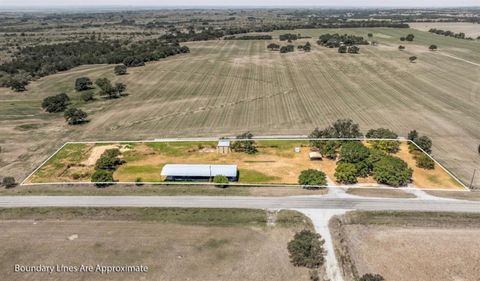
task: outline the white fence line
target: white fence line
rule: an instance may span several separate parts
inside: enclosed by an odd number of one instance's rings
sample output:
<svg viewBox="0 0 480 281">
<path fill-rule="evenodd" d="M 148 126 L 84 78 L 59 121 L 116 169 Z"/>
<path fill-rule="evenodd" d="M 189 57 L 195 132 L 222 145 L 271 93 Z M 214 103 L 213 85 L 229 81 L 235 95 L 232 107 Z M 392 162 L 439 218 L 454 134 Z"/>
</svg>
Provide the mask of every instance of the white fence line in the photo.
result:
<svg viewBox="0 0 480 281">
<path fill-rule="evenodd" d="M 187 138 L 162 138 L 150 140 L 118 141 L 82 141 L 66 142 L 49 157 L 44 161 L 22 181 L 20 185 L 59 185 L 63 184 L 67 185 L 78 184 L 96 184 L 91 182 L 63 182 L 41 183 L 26 183 L 30 177 L 34 174 L 47 162 L 68 144 L 109 144 L 140 143 L 173 142 L 190 142 L 213 141 L 219 141 L 220 139 L 234 141 L 246 141 L 250 140 L 263 141 L 341 141 L 357 140 L 362 141 L 405 141 L 409 143 L 413 143 L 416 147 L 431 159 L 458 183 L 466 190 L 470 190 L 465 184 L 429 154 L 421 148 L 414 142 L 408 139 L 401 137 L 395 139 L 389 138 L 368 138 L 364 137 L 360 138 L 308 138 L 308 136 L 303 136 L 258 136 L 251 139 L 238 139 L 234 137 L 211 138 L 209 137 Z M 275 184 L 253 184 L 231 183 L 228 185 L 247 186 L 299 186 L 301 185 Z M 143 184 L 160 185 L 176 184 L 171 182 L 142 182 Z M 105 183 L 96 183 L 99 184 L 137 184 L 134 182 L 107 182 Z M 212 183 L 186 183 L 193 185 L 212 185 Z M 353 187 L 351 186 L 335 186 L 338 187 Z M 177 183 L 185 185 L 185 183 Z"/>
</svg>

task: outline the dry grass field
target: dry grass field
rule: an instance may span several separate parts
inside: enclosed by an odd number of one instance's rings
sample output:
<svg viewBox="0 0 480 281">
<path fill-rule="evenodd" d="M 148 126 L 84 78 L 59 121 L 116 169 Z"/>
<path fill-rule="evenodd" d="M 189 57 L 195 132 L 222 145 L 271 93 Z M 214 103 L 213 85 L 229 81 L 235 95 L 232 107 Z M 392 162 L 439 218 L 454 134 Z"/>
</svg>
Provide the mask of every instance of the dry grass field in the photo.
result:
<svg viewBox="0 0 480 281">
<path fill-rule="evenodd" d="M 475 39 L 480 35 L 480 24 L 465 22 L 424 22 L 426 23 L 418 22 L 413 22 L 409 24 L 411 28 L 423 31 L 427 31 L 432 28 L 447 30 L 457 33 L 464 32 L 467 37 L 469 36 Z"/>
<path fill-rule="evenodd" d="M 298 177 L 303 170 L 312 169 L 317 169 L 325 172 L 330 183 L 335 184 L 335 169 L 338 161 L 326 158 L 313 161 L 309 159 L 310 146 L 308 141 L 278 141 L 256 141 L 258 152 L 252 156 L 242 152 L 218 153 L 216 149 L 216 142 L 160 142 L 115 144 L 75 143 L 67 144 L 27 180 L 28 183 L 90 182 L 91 176 L 95 170 L 95 163 L 106 150 L 116 148 L 122 151 L 120 157 L 125 162 L 117 168 L 113 175 L 115 181 L 132 183 L 138 180 L 144 182 L 165 182 L 165 177 L 161 176 L 160 172 L 165 164 L 233 164 L 237 165 L 239 172 L 238 182 L 248 184 L 298 184 Z M 400 151 L 394 154 L 404 160 L 413 171 L 412 182 L 411 186 L 421 188 L 462 189 L 461 185 L 437 164 L 434 169 L 428 170 L 416 167 L 414 155 L 410 153 L 406 142 L 401 142 Z M 364 178 L 359 178 L 359 184 L 378 185 L 372 176 Z M 300 148 L 300 152 L 295 152 L 293 148 Z"/>
<path fill-rule="evenodd" d="M 403 281 L 411 280 L 434 281 L 475 281 L 479 280 L 480 254 L 480 217 L 475 215 L 463 216 L 459 214 L 444 215 L 438 214 L 410 213 L 406 214 L 384 213 L 363 213 L 358 217 L 349 213 L 341 226 L 337 222 L 332 222 L 337 252 L 346 274 L 346 281 L 353 281 L 351 272 L 355 271 L 357 275 L 374 272 L 380 274 L 387 280 Z"/>
<path fill-rule="evenodd" d="M 308 269 L 295 267 L 290 263 L 287 248 L 287 244 L 297 230 L 311 227 L 307 219 L 300 214 L 289 211 L 277 214 L 277 224 L 266 226 L 266 211 L 256 210 L 154 209 L 144 210 L 118 209 L 58 209 L 0 210 L 1 221 L 0 245 L 4 254 L 0 258 L 0 273 L 3 280 L 93 280 L 258 280 L 308 280 Z M 144 265 L 149 267 L 148 273 L 112 273 L 108 274 L 90 273 L 13 273 L 14 264 L 31 265 L 54 265 L 59 264 L 76 266 L 85 265 Z M 41 213 L 40 217 L 31 213 Z"/>
<path fill-rule="evenodd" d="M 283 54 L 266 50 L 269 41 L 213 41 L 188 43 L 192 53 L 170 58 L 138 68 L 130 68 L 128 76 L 114 77 L 111 65 L 85 66 L 34 81 L 26 93 L 15 93 L 0 88 L 0 143 L 2 147 L 0 174 L 22 178 L 64 142 L 86 140 L 135 140 L 182 136 L 212 136 L 233 135 L 249 130 L 256 134 L 306 134 L 317 126 L 324 127 L 340 118 L 350 118 L 359 123 L 364 131 L 378 127 L 388 127 L 404 137 L 412 128 L 432 137 L 434 144 L 433 156 L 465 182 L 469 182 L 474 169 L 480 166 L 477 148 L 480 137 L 480 95 L 479 91 L 480 61 L 479 42 L 455 39 L 410 29 L 371 28 L 373 29 L 311 30 L 292 31 L 312 36 L 312 44 L 320 34 L 338 32 L 365 36 L 371 31 L 379 44 L 375 46 L 362 46 L 360 55 L 338 54 L 336 50 L 313 45 L 311 53 L 298 52 Z M 73 90 L 74 79 L 83 76 L 93 78 L 106 77 L 127 83 L 129 96 L 121 99 L 83 104 Z M 66 126 L 61 115 L 43 113 L 39 106 L 43 98 L 64 91 L 73 98 L 74 102 L 90 114 L 91 122 L 74 128 Z M 416 34 L 413 42 L 400 42 L 398 38 L 409 33 Z M 439 50 L 434 52 L 427 51 L 430 44 L 438 44 Z M 418 58 L 417 63 L 410 63 L 407 58 L 415 54 Z M 397 51 L 400 43 L 406 46 L 406 51 Z M 480 187 L 480 176 L 474 184 Z M 286 32 L 276 31 L 274 36 Z"/>
</svg>

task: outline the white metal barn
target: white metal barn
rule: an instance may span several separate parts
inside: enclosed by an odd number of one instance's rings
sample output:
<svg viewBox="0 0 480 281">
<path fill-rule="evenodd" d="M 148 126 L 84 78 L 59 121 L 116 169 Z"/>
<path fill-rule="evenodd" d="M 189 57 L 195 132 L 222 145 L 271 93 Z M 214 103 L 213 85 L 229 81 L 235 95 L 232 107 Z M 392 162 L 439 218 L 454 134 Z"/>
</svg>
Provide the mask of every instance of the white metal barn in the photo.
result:
<svg viewBox="0 0 480 281">
<path fill-rule="evenodd" d="M 162 168 L 161 175 L 165 177 L 169 181 L 208 181 L 214 177 L 218 175 L 222 175 L 226 177 L 231 181 L 236 181 L 238 176 L 238 172 L 237 165 L 221 165 L 199 164 L 167 164 Z"/>
</svg>

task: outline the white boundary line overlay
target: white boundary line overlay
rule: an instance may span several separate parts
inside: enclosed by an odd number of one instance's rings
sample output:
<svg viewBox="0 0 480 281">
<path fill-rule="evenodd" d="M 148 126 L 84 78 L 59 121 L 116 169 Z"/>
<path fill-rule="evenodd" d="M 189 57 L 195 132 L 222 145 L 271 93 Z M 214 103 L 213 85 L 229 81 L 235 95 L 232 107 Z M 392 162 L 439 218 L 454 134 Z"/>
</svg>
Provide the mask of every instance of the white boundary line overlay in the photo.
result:
<svg viewBox="0 0 480 281">
<path fill-rule="evenodd" d="M 261 141 L 347 141 L 351 140 L 366 141 L 402 141 L 413 144 L 431 159 L 459 184 L 467 191 L 471 190 L 451 172 L 430 155 L 411 140 L 401 137 L 395 139 L 387 138 L 368 138 L 364 137 L 360 138 L 310 138 L 305 135 L 296 135 L 294 136 L 255 136 L 250 139 L 238 139 L 235 137 L 215 137 L 169 138 L 159 138 L 151 140 L 134 140 L 130 141 L 126 140 L 114 141 L 80 141 L 66 142 L 29 174 L 20 184 L 21 186 L 38 185 L 82 185 L 105 184 L 139 184 L 135 182 L 58 182 L 36 183 L 26 183 L 30 178 L 52 158 L 68 144 L 117 144 L 140 143 L 173 142 L 188 142 L 217 141 L 221 140 L 240 141 L 256 140 Z M 156 185 L 206 185 L 210 186 L 214 183 L 208 182 L 150 182 L 141 182 L 141 184 Z M 302 186 L 294 184 L 261 184 L 229 183 L 228 186 L 271 186 L 283 187 Z M 451 189 L 419 188 L 400 187 L 395 189 L 439 190 L 446 191 L 460 191 Z M 355 185 L 337 185 L 334 187 L 345 188 L 355 188 Z M 370 188 L 383 188 L 383 185 L 375 185 Z"/>
</svg>

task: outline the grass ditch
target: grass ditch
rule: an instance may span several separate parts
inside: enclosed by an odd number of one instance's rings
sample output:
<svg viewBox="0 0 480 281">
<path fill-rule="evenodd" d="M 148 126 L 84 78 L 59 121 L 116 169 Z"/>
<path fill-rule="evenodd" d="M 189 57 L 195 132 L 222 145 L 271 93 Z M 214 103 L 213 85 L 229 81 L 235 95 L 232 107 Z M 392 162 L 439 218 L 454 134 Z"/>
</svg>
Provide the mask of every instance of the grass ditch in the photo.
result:
<svg viewBox="0 0 480 281">
<path fill-rule="evenodd" d="M 267 213 L 265 210 L 253 209 L 207 208 L 134 208 L 108 207 L 106 208 L 96 207 L 23 207 L 21 208 L 0 208 L 0 220 L 34 220 L 38 221 L 51 220 L 91 220 L 114 221 L 137 221 L 189 225 L 216 226 L 234 226 L 238 225 L 247 226 L 257 226 L 262 227 L 267 225 Z M 309 218 L 296 211 L 288 210 L 282 210 L 277 213 L 277 225 L 281 227 L 288 227 L 313 229 L 313 225 Z"/>
</svg>

